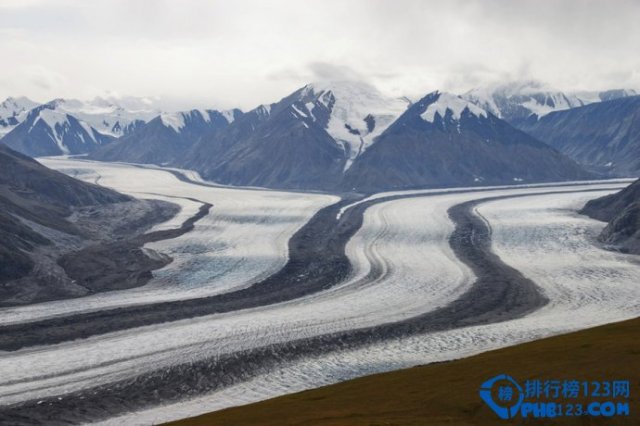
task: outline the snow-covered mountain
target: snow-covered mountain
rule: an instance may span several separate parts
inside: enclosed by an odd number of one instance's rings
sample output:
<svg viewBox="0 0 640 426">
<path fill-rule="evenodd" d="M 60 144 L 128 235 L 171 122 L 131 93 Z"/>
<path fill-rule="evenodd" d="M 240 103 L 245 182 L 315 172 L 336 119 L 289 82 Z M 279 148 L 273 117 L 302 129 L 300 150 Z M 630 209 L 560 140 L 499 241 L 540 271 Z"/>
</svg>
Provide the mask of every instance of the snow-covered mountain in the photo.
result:
<svg viewBox="0 0 640 426">
<path fill-rule="evenodd" d="M 598 91 L 585 91 L 575 92 L 575 96 L 582 100 L 586 104 L 608 101 L 623 98 L 640 95 L 640 92 L 632 89 L 610 89 L 612 90 Z"/>
<path fill-rule="evenodd" d="M 285 188 L 329 188 L 337 186 L 344 172 L 368 149 L 373 145 L 375 140 L 408 106 L 408 102 L 384 96 L 370 85 L 358 82 L 310 83 L 277 102 L 269 105 L 262 105 L 247 113 L 214 137 L 206 138 L 195 144 L 180 166 L 197 170 L 207 178 L 229 184 L 267 186 Z"/>
<path fill-rule="evenodd" d="M 149 121 L 161 113 L 153 104 L 151 100 L 144 98 L 135 98 L 131 97 L 120 99 L 112 97 L 108 98 L 97 97 L 89 101 L 82 101 L 74 99 L 58 99 L 54 101 L 57 110 L 75 117 L 87 123 L 102 134 L 117 137 L 128 134 L 141 124 Z"/>
<path fill-rule="evenodd" d="M 63 111 L 59 106 L 57 101 L 53 101 L 39 106 L 29 111 L 23 121 L 2 138 L 1 142 L 13 149 L 24 154 L 34 157 L 41 156 L 78 154 L 85 154 L 93 151 L 102 145 L 110 142 L 114 139 L 97 131 L 87 123 Z"/>
<path fill-rule="evenodd" d="M 570 109 L 594 103 L 637 94 L 634 90 L 617 90 L 569 93 L 556 90 L 543 83 L 535 81 L 526 81 L 482 87 L 474 89 L 462 95 L 464 99 L 468 100 L 517 127 L 525 123 L 534 121 L 552 112 Z"/>
<path fill-rule="evenodd" d="M 447 118 L 458 126 L 460 123 L 463 114 L 469 114 L 479 119 L 482 117 L 487 118 L 487 111 L 467 101 L 456 95 L 449 93 L 442 93 L 436 92 L 430 95 L 437 96 L 437 100 L 429 104 L 420 116 L 424 121 L 431 123 L 435 123 L 436 121 L 445 122 Z"/>
<path fill-rule="evenodd" d="M 233 122 L 243 114 L 239 109 L 225 111 L 207 110 L 192 110 L 187 112 L 163 113 L 112 143 L 102 147 L 89 156 L 92 158 L 105 161 L 118 161 L 159 164 L 159 165 L 174 164 L 183 157 L 194 143 L 204 136 L 210 137 Z"/>
<path fill-rule="evenodd" d="M 373 144 L 375 138 L 381 134 L 392 122 L 406 110 L 409 105 L 405 99 L 384 96 L 374 87 L 368 84 L 360 82 L 339 82 L 311 83 L 293 95 L 299 99 L 291 105 L 296 114 L 316 122 L 344 149 L 346 158 L 345 169 L 349 168 L 355 159 Z M 327 114 L 322 114 L 319 118 L 314 115 L 316 108 L 325 109 Z"/>
<path fill-rule="evenodd" d="M 434 92 L 407 108 L 405 101 L 385 98 L 369 86 L 356 83 L 336 83 L 327 85 L 307 85 L 276 103 L 259 107 L 247 113 L 210 139 L 204 138 L 196 143 L 181 166 L 199 171 L 203 177 L 225 184 L 305 189 L 378 191 L 388 189 L 430 186 L 465 185 L 571 179 L 589 176 L 579 166 L 555 150 L 540 142 L 471 102 L 453 94 Z"/>
<path fill-rule="evenodd" d="M 25 119 L 27 114 L 30 110 L 38 105 L 37 103 L 25 97 L 16 97 L 18 98 L 9 97 L 0 104 L 0 139 L 9 132 Z"/>
<path fill-rule="evenodd" d="M 586 178 L 588 174 L 577 165 L 554 149 L 528 135 L 476 105 L 456 95 L 446 93 L 432 92 L 414 104 L 390 126 L 363 155 L 356 160 L 343 179 L 342 187 L 346 190 L 374 191 L 414 187 L 461 186 L 480 184 L 501 184 Z"/>
<path fill-rule="evenodd" d="M 535 82 L 471 92 L 463 96 L 435 91 L 414 104 L 403 98 L 389 98 L 367 83 L 342 81 L 308 84 L 274 103 L 260 106 L 246 113 L 239 111 L 194 110 L 176 113 L 160 113 L 151 118 L 153 104 L 131 98 L 126 106 L 120 100 L 96 98 L 92 101 L 58 100 L 34 109 L 23 122 L 5 137 L 7 145 L 29 155 L 86 154 L 95 159 L 177 166 L 198 171 L 204 178 L 226 184 L 295 189 L 348 190 L 355 189 L 369 191 L 409 187 L 572 179 L 587 175 L 577 165 L 554 150 L 515 128 L 501 117 L 521 124 L 548 115 L 549 111 L 572 108 L 607 97 L 627 96 L 629 92 L 620 91 L 576 96 L 550 91 Z"/>
<path fill-rule="evenodd" d="M 551 113 L 538 120 L 521 125 L 522 130 L 554 147 L 581 164 L 602 173 L 625 176 L 640 176 L 640 96 L 629 96 L 590 104 L 582 107 Z"/>
</svg>

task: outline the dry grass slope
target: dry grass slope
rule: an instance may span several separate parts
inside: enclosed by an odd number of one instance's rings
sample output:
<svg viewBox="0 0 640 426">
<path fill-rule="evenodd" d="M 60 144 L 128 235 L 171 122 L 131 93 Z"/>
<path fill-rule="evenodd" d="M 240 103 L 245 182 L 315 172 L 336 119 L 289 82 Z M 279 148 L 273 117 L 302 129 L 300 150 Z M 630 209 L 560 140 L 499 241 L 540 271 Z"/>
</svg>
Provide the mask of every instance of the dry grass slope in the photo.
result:
<svg viewBox="0 0 640 426">
<path fill-rule="evenodd" d="M 277 398 L 245 406 L 232 408 L 172 423 L 171 426 L 308 425 L 511 425 L 517 424 L 545 425 L 625 425 L 640 424 L 640 339 L 640 318 L 550 338 L 485 353 L 465 359 L 365 377 L 334 385 Z M 508 373 L 521 382 L 527 379 L 574 379 L 603 380 L 626 379 L 631 381 L 630 417 L 607 418 L 564 418 L 555 420 L 507 421 L 498 419 L 479 399 L 478 388 L 484 380 L 501 373 Z"/>
</svg>

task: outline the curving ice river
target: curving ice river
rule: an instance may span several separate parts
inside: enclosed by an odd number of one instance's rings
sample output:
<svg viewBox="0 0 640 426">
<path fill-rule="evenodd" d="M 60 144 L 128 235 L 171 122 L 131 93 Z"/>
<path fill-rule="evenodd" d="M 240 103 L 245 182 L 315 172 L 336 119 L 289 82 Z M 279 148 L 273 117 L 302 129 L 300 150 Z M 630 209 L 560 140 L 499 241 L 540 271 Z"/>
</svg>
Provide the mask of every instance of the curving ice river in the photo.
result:
<svg viewBox="0 0 640 426">
<path fill-rule="evenodd" d="M 493 188 L 410 191 L 379 194 L 341 206 L 336 218 L 362 207 L 362 225 L 348 241 L 344 250 L 352 269 L 339 283 L 281 302 L 114 331 L 48 345 L 33 345 L 0 354 L 0 419 L 18 419 L 25 424 L 38 424 L 46 415 L 60 415 L 72 423 L 145 424 L 161 422 L 319 386 L 367 374 L 450 359 L 555 334 L 640 316 L 640 263 L 632 256 L 601 250 L 594 241 L 603 224 L 575 213 L 588 200 L 616 191 L 628 184 L 627 180 Z M 288 240 L 320 210 L 339 201 L 338 196 L 213 186 L 182 180 L 169 171 L 119 164 L 97 163 L 71 159 L 46 159 L 46 166 L 140 197 L 164 199 L 181 205 L 181 214 L 161 227 L 176 227 L 205 201 L 214 205 L 207 217 L 198 222 L 193 232 L 149 246 L 172 256 L 175 262 L 156 272 L 149 284 L 135 289 L 105 293 L 82 298 L 0 310 L 0 325 L 20 324 L 121 307 L 228 294 L 259 284 L 288 263 Z M 534 283 L 547 304 L 523 315 L 503 321 L 424 332 L 422 327 L 396 334 L 377 332 L 375 340 L 350 339 L 350 333 L 360 330 L 384 330 L 388 323 L 402 324 L 443 309 L 472 290 L 477 276 L 451 249 L 450 239 L 455 228 L 448 211 L 455 205 L 481 199 L 472 212 L 490 228 L 491 250 L 506 264 Z M 202 391 L 184 392 L 187 398 L 168 393 L 166 398 L 130 400 L 129 396 L 154 378 L 171 375 L 188 365 L 205 366 L 220 381 Z M 92 393 L 109 396 L 101 407 L 77 413 Z M 219 365 L 233 366 L 230 360 L 251 359 L 252 368 L 220 369 Z"/>
</svg>

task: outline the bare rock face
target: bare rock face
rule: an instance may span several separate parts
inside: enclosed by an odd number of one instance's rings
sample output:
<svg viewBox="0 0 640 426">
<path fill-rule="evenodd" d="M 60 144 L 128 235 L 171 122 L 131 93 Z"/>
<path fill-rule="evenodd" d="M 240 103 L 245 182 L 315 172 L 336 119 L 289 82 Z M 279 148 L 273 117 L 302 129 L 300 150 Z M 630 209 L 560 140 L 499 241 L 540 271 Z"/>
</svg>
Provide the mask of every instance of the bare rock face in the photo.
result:
<svg viewBox="0 0 640 426">
<path fill-rule="evenodd" d="M 140 124 L 137 128 L 112 143 L 103 145 L 95 151 L 89 154 L 89 158 L 104 161 L 120 161 L 161 165 L 176 164 L 178 158 L 182 158 L 201 137 L 212 137 L 242 115 L 241 111 L 236 109 L 231 111 L 199 110 L 161 115 L 145 123 Z"/>
<path fill-rule="evenodd" d="M 179 166 L 198 171 L 204 178 L 226 184 L 290 189 L 371 192 L 409 188 L 523 183 L 583 179 L 591 176 L 566 156 L 467 100 L 453 94 L 432 92 L 413 105 L 382 98 L 371 88 L 341 84 L 320 89 L 312 85 L 306 86 L 272 105 L 259 107 L 247 113 L 213 136 L 203 138 L 195 143 Z"/>
<path fill-rule="evenodd" d="M 600 241 L 618 250 L 629 253 L 640 254 L 640 179 L 620 192 L 596 199 L 588 202 L 580 212 L 592 218 L 608 222 L 608 224 L 603 230 L 599 237 Z"/>
<path fill-rule="evenodd" d="M 512 126 L 505 121 L 457 96 L 445 93 L 434 92 L 415 103 L 391 125 L 346 173 L 343 184 L 344 189 L 356 188 L 362 191 L 376 191 L 382 189 L 398 189 L 415 187 L 464 186 L 557 181 L 588 178 L 589 174 L 573 161 L 554 149 Z"/>
<path fill-rule="evenodd" d="M 606 175 L 629 176 L 637 176 L 640 171 L 640 96 L 633 96 L 596 103 L 577 108 L 553 112 L 537 120 L 521 124 L 518 128 L 547 143 L 587 168 Z"/>
<path fill-rule="evenodd" d="M 167 220 L 178 211 L 178 207 L 167 202 L 137 200 L 109 189 L 79 181 L 61 173 L 49 169 L 32 159 L 0 144 L 0 307 L 87 295 L 94 292 L 144 284 L 150 277 L 150 271 L 166 264 L 170 259 L 160 256 L 149 256 L 134 244 L 128 244 L 129 251 L 100 249 L 128 239 L 145 231 L 156 223 Z M 75 277 L 85 270 L 101 271 L 95 265 L 114 265 L 122 267 L 107 286 L 95 280 L 79 280 Z M 80 259 L 79 253 L 85 253 L 81 262 L 72 262 L 68 259 Z M 73 264 L 75 269 L 68 267 L 67 263 Z M 66 263 L 59 259 L 67 259 Z"/>
</svg>

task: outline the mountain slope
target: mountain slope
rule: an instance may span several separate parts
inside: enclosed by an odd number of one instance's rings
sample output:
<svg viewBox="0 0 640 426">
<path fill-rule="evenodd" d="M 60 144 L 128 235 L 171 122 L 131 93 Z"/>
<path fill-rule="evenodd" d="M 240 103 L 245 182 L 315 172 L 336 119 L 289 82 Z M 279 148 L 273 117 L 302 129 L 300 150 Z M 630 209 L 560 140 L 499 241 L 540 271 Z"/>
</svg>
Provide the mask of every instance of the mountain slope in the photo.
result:
<svg viewBox="0 0 640 426">
<path fill-rule="evenodd" d="M 85 295 L 92 292 L 142 284 L 149 270 L 165 265 L 166 261 L 150 261 L 141 250 L 111 250 L 89 258 L 95 263 L 90 272 L 106 272 L 99 283 L 80 284 L 59 261 L 64 255 L 77 260 L 84 249 L 123 240 L 144 231 L 155 223 L 167 219 L 177 212 L 172 204 L 150 201 L 140 201 L 105 188 L 82 182 L 43 166 L 39 163 L 0 144 L 0 306 L 8 306 Z M 112 266 L 127 265 L 128 276 L 109 281 Z M 78 268 L 78 262 L 69 262 L 77 269 L 87 268 L 85 255 Z"/>
<path fill-rule="evenodd" d="M 606 101 L 564 111 L 553 112 L 537 121 L 521 127 L 524 131 L 556 148 L 578 162 L 596 170 L 619 175 L 636 176 L 640 173 L 640 96 L 633 96 Z"/>
<path fill-rule="evenodd" d="M 102 147 L 90 155 L 90 158 L 105 161 L 119 161 L 139 163 L 164 164 L 174 164 L 182 158 L 195 142 L 205 135 L 211 137 L 243 114 L 240 110 L 218 112 L 213 110 L 193 110 L 188 112 L 172 113 L 165 113 L 140 126 L 135 130 L 112 143 Z"/>
<path fill-rule="evenodd" d="M 608 224 L 599 236 L 599 240 L 622 251 L 640 254 L 640 179 L 620 192 L 596 199 L 588 202 L 581 211 L 581 213 L 602 221 L 608 222 Z"/>
<path fill-rule="evenodd" d="M 259 186 L 278 188 L 311 189 L 326 188 L 335 186 L 346 161 L 343 150 L 327 132 L 298 110 L 293 103 L 282 101 L 269 107 L 262 106 L 246 114 L 210 140 L 202 140 L 197 150 L 191 150 L 190 157 L 199 159 L 189 161 L 187 165 L 194 165 L 203 177 L 225 184 Z"/>
<path fill-rule="evenodd" d="M 196 111 L 186 115 L 162 116 L 122 140 L 98 150 L 91 156 L 97 159 L 168 164 L 198 171 L 205 178 L 222 184 L 308 190 L 364 190 L 371 191 L 422 186 L 440 186 L 493 184 L 574 179 L 590 176 L 561 154 L 461 97 L 435 92 L 408 109 L 406 101 L 385 97 L 369 85 L 351 81 L 307 85 L 274 104 L 261 106 L 238 117 L 226 127 L 211 131 L 194 142 L 197 131 L 184 140 L 178 135 L 188 127 L 185 120 L 201 123 L 202 114 Z"/>
<path fill-rule="evenodd" d="M 65 220 L 73 207 L 130 201 L 129 197 L 93 185 L 85 184 L 60 173 L 48 169 L 31 159 L 15 152 L 0 143 L 0 235 L 0 282 L 4 283 L 25 276 L 34 268 L 36 263 L 30 254 L 38 246 L 53 246 L 52 240 L 33 229 L 38 227 L 28 223 L 70 234 L 77 234 L 78 230 L 70 223 Z"/>
<path fill-rule="evenodd" d="M 29 111 L 25 119 L 11 131 L 2 138 L 1 142 L 17 151 L 30 156 L 44 156 L 74 154 L 85 154 L 93 151 L 101 145 L 111 142 L 113 138 L 101 134 L 84 122 L 69 114 L 57 110 L 57 101 L 39 106 Z"/>
<path fill-rule="evenodd" d="M 249 112 L 213 137 L 204 138 L 196 144 L 182 163 L 183 167 L 197 169 L 203 177 L 226 184 L 263 186 L 281 188 L 310 189 L 329 189 L 337 186 L 343 173 L 373 142 L 375 137 L 384 131 L 406 107 L 406 101 L 383 97 L 375 88 L 365 84 L 352 82 L 334 82 L 307 85 L 274 104 L 261 106 Z"/>
<path fill-rule="evenodd" d="M 588 92 L 566 93 L 549 87 L 541 82 L 533 81 L 522 81 L 510 83 L 477 88 L 465 93 L 462 97 L 510 123 L 516 127 L 531 123 L 552 112 L 570 109 L 598 102 L 636 95 L 634 90 L 613 90 L 598 92 Z"/>
<path fill-rule="evenodd" d="M 53 101 L 56 111 L 73 116 L 89 125 L 102 134 L 113 137 L 120 137 L 129 134 L 139 126 L 149 121 L 160 114 L 159 110 L 155 108 L 151 100 L 143 98 L 104 98 L 98 97 L 88 101 L 84 101 L 73 99 L 58 99 Z"/>
<path fill-rule="evenodd" d="M 375 144 L 364 153 L 347 172 L 342 185 L 343 189 L 355 189 L 365 191 L 376 191 L 384 189 L 435 186 L 449 186 L 565 180 L 585 178 L 590 176 L 573 162 L 558 152 L 473 104 L 457 96 L 445 93 L 433 92 L 413 105 L 379 137 Z"/>
<path fill-rule="evenodd" d="M 301 114 L 306 114 L 326 131 L 343 149 L 347 158 L 345 167 L 348 168 L 358 156 L 364 153 L 368 147 L 372 145 L 376 137 L 386 130 L 408 107 L 408 101 L 402 99 L 383 96 L 377 89 L 370 85 L 364 83 L 348 82 L 328 82 L 309 84 L 293 95 L 298 98 L 296 106 Z M 326 109 L 326 114 L 320 113 L 318 118 L 314 112 L 322 107 Z"/>
<path fill-rule="evenodd" d="M 0 104 L 0 138 L 9 132 L 25 119 L 28 111 L 37 106 L 38 104 L 25 97 L 20 97 L 16 98 L 10 97 Z"/>
</svg>

